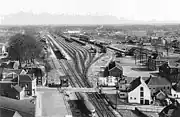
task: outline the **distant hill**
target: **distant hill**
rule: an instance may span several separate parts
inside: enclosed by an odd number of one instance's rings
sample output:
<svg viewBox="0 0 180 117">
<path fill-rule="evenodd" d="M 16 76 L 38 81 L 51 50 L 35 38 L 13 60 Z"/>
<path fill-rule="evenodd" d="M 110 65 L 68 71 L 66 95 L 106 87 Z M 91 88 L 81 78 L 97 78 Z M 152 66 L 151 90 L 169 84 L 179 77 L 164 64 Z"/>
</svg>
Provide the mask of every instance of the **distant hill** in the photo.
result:
<svg viewBox="0 0 180 117">
<path fill-rule="evenodd" d="M 137 21 L 127 20 L 123 18 L 118 19 L 117 17 L 109 15 L 98 16 L 96 15 L 69 15 L 59 14 L 61 15 L 47 13 L 35 14 L 34 14 L 30 12 L 19 12 L 15 14 L 11 14 L 3 16 L 1 20 L 1 25 L 35 25 L 52 24 L 60 24 L 58 25 L 64 24 L 62 25 L 67 24 L 71 25 L 71 24 L 75 25 L 82 24 L 119 24 L 142 24 L 157 23 L 161 23 L 163 22 L 158 22 L 150 21 L 152 22 Z"/>
</svg>

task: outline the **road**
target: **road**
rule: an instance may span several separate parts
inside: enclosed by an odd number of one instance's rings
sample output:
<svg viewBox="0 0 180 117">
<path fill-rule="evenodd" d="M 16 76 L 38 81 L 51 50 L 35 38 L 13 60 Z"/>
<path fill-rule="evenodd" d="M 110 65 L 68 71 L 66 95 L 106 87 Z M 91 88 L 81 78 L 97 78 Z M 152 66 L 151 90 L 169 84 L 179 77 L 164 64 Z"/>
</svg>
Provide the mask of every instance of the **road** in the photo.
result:
<svg viewBox="0 0 180 117">
<path fill-rule="evenodd" d="M 60 117 L 59 115 L 63 115 L 61 117 L 62 117 L 68 114 L 65 104 L 64 105 L 63 95 L 61 93 L 60 94 L 56 88 L 52 89 L 53 88 L 37 88 L 37 92 L 38 92 L 40 96 L 38 96 L 42 99 L 40 99 L 41 101 L 40 100 L 41 105 L 42 109 L 41 107 L 42 111 L 41 116 L 46 117 Z"/>
</svg>

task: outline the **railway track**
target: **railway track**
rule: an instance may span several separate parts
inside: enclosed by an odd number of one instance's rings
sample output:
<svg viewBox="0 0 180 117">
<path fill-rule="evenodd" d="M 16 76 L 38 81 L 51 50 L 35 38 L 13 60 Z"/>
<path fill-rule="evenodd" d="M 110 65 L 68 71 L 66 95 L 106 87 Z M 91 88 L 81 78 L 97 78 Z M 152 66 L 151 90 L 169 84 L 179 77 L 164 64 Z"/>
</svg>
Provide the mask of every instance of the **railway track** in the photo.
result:
<svg viewBox="0 0 180 117">
<path fill-rule="evenodd" d="M 70 79 L 73 86 L 74 87 L 91 87 L 90 83 L 88 82 L 85 74 L 81 73 L 80 74 L 80 69 L 83 69 L 78 67 L 82 67 L 82 62 L 84 65 L 85 60 L 82 58 L 81 58 L 79 54 L 76 56 L 74 56 L 74 53 L 78 53 L 79 49 L 73 49 L 76 47 L 70 48 L 67 43 L 66 45 L 56 39 L 56 40 L 65 50 L 73 59 L 76 64 L 76 67 L 74 68 L 78 68 L 77 70 L 73 69 L 74 67 L 72 67 L 65 59 L 63 62 L 59 62 L 63 65 L 61 66 L 66 66 L 69 68 L 62 68 L 67 72 L 65 73 L 69 74 L 69 79 Z M 86 93 L 89 98 L 90 102 L 95 106 L 97 114 L 99 117 L 103 117 L 105 116 L 110 117 L 114 117 L 116 116 L 109 108 L 105 98 L 101 95 L 97 93 Z M 69 50 L 72 49 L 74 50 Z M 77 65 L 78 64 L 80 65 Z"/>
</svg>

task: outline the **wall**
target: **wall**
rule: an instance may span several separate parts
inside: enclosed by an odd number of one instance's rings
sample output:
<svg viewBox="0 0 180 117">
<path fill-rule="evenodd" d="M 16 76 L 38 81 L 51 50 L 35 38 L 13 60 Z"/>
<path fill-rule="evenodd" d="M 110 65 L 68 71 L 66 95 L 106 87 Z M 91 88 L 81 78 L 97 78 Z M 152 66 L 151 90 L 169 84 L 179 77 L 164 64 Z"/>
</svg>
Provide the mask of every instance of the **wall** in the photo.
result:
<svg viewBox="0 0 180 117">
<path fill-rule="evenodd" d="M 167 94 L 170 94 L 171 92 L 171 85 L 149 85 L 149 90 L 150 88 L 151 92 L 152 95 L 158 91 L 161 90 Z"/>
<path fill-rule="evenodd" d="M 36 77 L 32 82 L 31 87 L 32 85 L 31 89 L 32 87 L 32 93 L 31 91 L 32 96 L 36 95 Z M 33 92 L 33 90 L 34 90 L 34 91 Z"/>
</svg>

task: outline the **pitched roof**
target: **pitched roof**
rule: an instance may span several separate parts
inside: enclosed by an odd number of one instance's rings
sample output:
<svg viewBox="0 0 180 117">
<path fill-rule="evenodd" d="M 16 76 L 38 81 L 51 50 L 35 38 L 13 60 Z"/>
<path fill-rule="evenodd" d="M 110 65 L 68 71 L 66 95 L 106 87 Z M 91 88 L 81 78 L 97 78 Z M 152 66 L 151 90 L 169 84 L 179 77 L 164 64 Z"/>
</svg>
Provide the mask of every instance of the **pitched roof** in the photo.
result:
<svg viewBox="0 0 180 117">
<path fill-rule="evenodd" d="M 130 87 L 128 91 L 132 91 L 133 90 L 141 84 L 141 77 L 139 77 L 135 79 L 130 83 Z"/>
<path fill-rule="evenodd" d="M 19 85 L 16 85 L 12 87 L 18 92 L 20 92 L 24 89 L 19 86 Z"/>
<path fill-rule="evenodd" d="M 16 111 L 13 116 L 14 117 L 23 117 Z"/>
<path fill-rule="evenodd" d="M 120 69 L 121 70 L 123 70 L 122 66 L 116 62 L 114 61 L 110 63 L 109 66 L 109 70 L 110 70 L 116 67 Z"/>
<path fill-rule="evenodd" d="M 145 81 L 147 85 L 171 85 L 171 84 L 166 78 L 162 77 L 153 77 L 149 76 L 151 77 Z"/>
<path fill-rule="evenodd" d="M 30 74 L 26 74 L 24 75 L 19 75 L 19 81 L 22 82 L 28 82 L 34 80 L 33 77 L 32 78 Z M 17 77 L 12 80 L 12 81 L 17 82 L 18 81 L 18 77 Z"/>
<path fill-rule="evenodd" d="M 35 105 L 29 102 L 18 100 L 5 97 L 1 96 L 0 97 L 0 108 L 10 109 L 11 110 L 18 111 L 18 113 L 19 113 L 24 117 L 34 117 L 35 113 Z M 27 115 L 25 116 L 22 115 Z"/>
<path fill-rule="evenodd" d="M 157 99 L 161 99 L 161 100 L 165 99 L 167 95 L 161 90 L 157 91 L 154 95 L 155 95 Z M 164 96 L 160 98 L 158 97 L 160 94 Z"/>
</svg>

